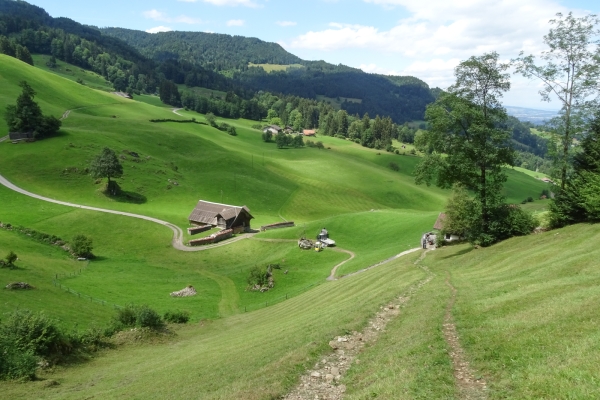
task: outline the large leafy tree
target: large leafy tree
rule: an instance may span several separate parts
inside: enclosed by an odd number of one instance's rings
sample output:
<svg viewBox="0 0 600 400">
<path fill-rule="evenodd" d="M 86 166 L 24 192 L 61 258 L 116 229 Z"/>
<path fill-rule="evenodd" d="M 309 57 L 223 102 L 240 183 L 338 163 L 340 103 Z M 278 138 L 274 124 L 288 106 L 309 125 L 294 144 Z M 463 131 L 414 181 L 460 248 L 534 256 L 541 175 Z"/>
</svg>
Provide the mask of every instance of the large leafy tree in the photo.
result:
<svg viewBox="0 0 600 400">
<path fill-rule="evenodd" d="M 17 98 L 16 105 L 10 105 L 6 107 L 6 121 L 8 126 L 9 132 L 33 133 L 37 137 L 49 136 L 56 133 L 60 128 L 62 122 L 53 116 L 44 116 L 39 105 L 34 100 L 36 93 L 32 87 L 25 81 L 19 82 L 22 89 L 21 93 Z"/>
<path fill-rule="evenodd" d="M 550 205 L 551 221 L 554 226 L 562 226 L 566 224 L 587 221 L 600 221 L 600 112 L 597 112 L 581 142 L 581 150 L 573 158 L 573 168 L 570 172 L 563 188 L 559 189 L 554 200 Z"/>
<path fill-rule="evenodd" d="M 123 168 L 119 161 L 115 152 L 111 149 L 107 147 L 104 147 L 101 153 L 93 159 L 90 165 L 90 173 L 93 178 L 107 178 L 108 182 L 107 187 L 108 192 L 112 195 L 116 195 L 118 192 L 118 185 L 110 178 L 120 178 L 123 173 Z"/>
<path fill-rule="evenodd" d="M 509 76 L 506 72 L 508 65 L 498 63 L 498 53 L 492 52 L 478 57 L 474 56 L 460 63 L 455 70 L 456 82 L 432 104 L 427 108 L 426 118 L 430 125 L 430 129 L 424 144 L 430 151 L 416 168 L 416 182 L 429 184 L 433 182 L 443 188 L 448 188 L 457 182 L 475 193 L 475 205 L 472 218 L 475 222 L 470 228 L 470 240 L 475 243 L 490 244 L 497 240 L 491 230 L 492 220 L 498 208 L 503 204 L 502 187 L 507 178 L 501 167 L 513 163 L 513 149 L 509 146 L 510 132 L 499 128 L 508 117 L 500 102 L 503 93 L 510 88 Z"/>
<path fill-rule="evenodd" d="M 599 92 L 600 70 L 600 32 L 598 28 L 600 21 L 594 14 L 578 18 L 569 13 L 565 16 L 559 12 L 556 19 L 549 20 L 552 27 L 548 34 L 544 36 L 544 42 L 549 48 L 541 54 L 542 64 L 537 64 L 534 55 L 524 56 L 522 52 L 519 57 L 513 61 L 517 72 L 528 78 L 541 80 L 543 88 L 540 92 L 542 100 L 550 102 L 553 97 L 558 99 L 561 105 L 559 116 L 551 121 L 548 127 L 558 138 L 556 157 L 556 165 L 561 188 L 564 189 L 567 183 L 573 139 L 585 129 L 585 118 Z"/>
</svg>

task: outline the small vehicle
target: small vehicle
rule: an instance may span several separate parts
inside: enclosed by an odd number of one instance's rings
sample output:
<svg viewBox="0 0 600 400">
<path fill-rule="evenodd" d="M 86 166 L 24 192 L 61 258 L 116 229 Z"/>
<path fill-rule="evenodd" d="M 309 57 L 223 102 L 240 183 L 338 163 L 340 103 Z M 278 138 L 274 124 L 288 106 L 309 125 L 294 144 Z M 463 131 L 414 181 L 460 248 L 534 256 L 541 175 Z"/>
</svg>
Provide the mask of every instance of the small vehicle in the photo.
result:
<svg viewBox="0 0 600 400">
<path fill-rule="evenodd" d="M 317 236 L 317 240 L 321 242 L 324 247 L 331 247 L 336 245 L 335 241 L 329 238 L 329 236 L 328 232 L 324 227 L 319 234 Z"/>
</svg>

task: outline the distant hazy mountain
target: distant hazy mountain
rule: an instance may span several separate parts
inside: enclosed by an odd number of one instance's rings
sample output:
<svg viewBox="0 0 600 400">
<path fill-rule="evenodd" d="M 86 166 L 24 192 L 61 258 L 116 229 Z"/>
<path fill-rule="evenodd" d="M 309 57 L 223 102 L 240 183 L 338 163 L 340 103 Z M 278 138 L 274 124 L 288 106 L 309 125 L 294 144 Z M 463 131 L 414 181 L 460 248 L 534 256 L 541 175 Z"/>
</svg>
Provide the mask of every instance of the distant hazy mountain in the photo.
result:
<svg viewBox="0 0 600 400">
<path fill-rule="evenodd" d="M 536 125 L 540 125 L 554 117 L 558 114 L 556 111 L 551 111 L 509 106 L 505 106 L 508 114 L 515 117 L 523 122 L 530 122 Z"/>
</svg>

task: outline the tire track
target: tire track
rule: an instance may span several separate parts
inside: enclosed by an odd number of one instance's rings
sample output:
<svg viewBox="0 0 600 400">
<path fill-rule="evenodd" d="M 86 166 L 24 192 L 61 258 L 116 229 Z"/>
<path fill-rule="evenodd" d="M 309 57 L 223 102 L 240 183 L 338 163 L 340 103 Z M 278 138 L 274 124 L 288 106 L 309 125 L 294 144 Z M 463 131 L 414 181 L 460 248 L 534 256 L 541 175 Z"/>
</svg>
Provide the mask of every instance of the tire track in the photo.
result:
<svg viewBox="0 0 600 400">
<path fill-rule="evenodd" d="M 450 281 L 450 275 L 448 271 L 447 274 L 445 284 L 451 289 L 451 296 L 447 303 L 443 326 L 443 331 L 444 337 L 450 349 L 449 354 L 451 358 L 454 372 L 455 382 L 458 389 L 460 398 L 466 400 L 485 400 L 487 397 L 487 386 L 484 378 L 476 378 L 472 369 L 467 359 L 464 351 L 460 343 L 456 327 L 453 320 L 452 314 L 452 310 L 456 300 L 457 291 Z"/>
</svg>

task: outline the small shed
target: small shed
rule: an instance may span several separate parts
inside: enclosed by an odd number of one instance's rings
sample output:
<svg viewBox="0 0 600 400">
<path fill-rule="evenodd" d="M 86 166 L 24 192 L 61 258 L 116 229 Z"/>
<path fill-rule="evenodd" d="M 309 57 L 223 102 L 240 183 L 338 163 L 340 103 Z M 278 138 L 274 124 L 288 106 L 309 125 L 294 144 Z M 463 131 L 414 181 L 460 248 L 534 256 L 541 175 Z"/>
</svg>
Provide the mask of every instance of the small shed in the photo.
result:
<svg viewBox="0 0 600 400">
<path fill-rule="evenodd" d="M 9 135 L 9 140 L 14 141 L 23 141 L 32 142 L 35 140 L 34 133 L 32 132 L 10 132 Z"/>
<path fill-rule="evenodd" d="M 445 221 L 447 217 L 445 213 L 440 213 L 433 227 L 434 230 L 441 231 L 443 230 Z M 443 240 L 447 242 L 451 242 L 460 240 L 462 238 L 456 234 L 446 233 L 444 236 Z"/>
<path fill-rule="evenodd" d="M 316 134 L 316 130 L 310 130 L 306 129 L 302 131 L 302 134 L 305 136 L 315 136 Z"/>
<path fill-rule="evenodd" d="M 250 210 L 245 206 L 237 206 L 211 202 L 200 200 L 188 218 L 191 225 L 202 226 L 208 225 L 224 229 L 232 229 L 237 228 L 246 231 L 250 231 L 250 220 L 254 218 L 250 213 Z"/>
</svg>

